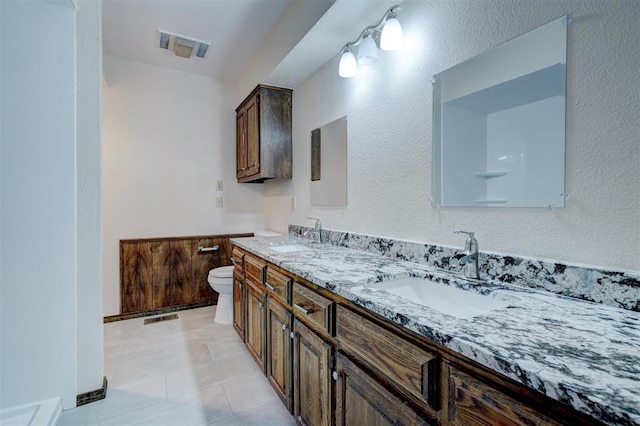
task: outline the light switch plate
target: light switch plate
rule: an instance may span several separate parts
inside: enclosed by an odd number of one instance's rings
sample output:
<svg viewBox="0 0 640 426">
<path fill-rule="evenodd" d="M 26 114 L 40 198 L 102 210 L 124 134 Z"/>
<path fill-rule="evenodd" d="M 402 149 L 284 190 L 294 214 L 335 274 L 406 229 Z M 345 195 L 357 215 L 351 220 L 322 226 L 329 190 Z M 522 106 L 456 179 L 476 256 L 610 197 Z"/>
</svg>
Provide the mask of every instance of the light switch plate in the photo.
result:
<svg viewBox="0 0 640 426">
<path fill-rule="evenodd" d="M 217 180 L 216 183 L 216 191 L 223 191 L 223 180 Z"/>
<path fill-rule="evenodd" d="M 221 196 L 217 197 L 216 197 L 215 203 L 216 201 L 216 207 L 218 208 L 222 208 L 223 206 L 223 197 Z"/>
</svg>

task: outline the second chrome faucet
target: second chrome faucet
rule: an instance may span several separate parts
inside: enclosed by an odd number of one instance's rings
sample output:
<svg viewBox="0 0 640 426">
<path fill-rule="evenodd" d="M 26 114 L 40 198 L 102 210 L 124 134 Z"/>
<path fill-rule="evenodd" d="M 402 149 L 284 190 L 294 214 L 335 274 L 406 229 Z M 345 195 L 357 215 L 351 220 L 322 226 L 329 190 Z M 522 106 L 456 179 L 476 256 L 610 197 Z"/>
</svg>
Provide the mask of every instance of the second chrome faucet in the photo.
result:
<svg viewBox="0 0 640 426">
<path fill-rule="evenodd" d="M 453 231 L 457 234 L 465 234 L 469 236 L 465 242 L 465 251 L 464 255 L 453 256 L 457 261 L 457 265 L 463 265 L 462 271 L 465 278 L 480 280 L 479 266 L 478 243 L 474 236 L 474 232 L 462 231 Z M 455 266 L 451 261 L 450 260 L 450 265 Z"/>
<path fill-rule="evenodd" d="M 303 236 L 306 236 L 310 234 L 316 234 L 317 236 L 317 242 L 321 244 L 323 243 L 322 238 L 322 227 L 321 222 L 319 218 L 316 218 L 308 217 L 308 219 L 317 221 L 316 222 L 314 228 L 308 230 L 303 233 Z"/>
</svg>

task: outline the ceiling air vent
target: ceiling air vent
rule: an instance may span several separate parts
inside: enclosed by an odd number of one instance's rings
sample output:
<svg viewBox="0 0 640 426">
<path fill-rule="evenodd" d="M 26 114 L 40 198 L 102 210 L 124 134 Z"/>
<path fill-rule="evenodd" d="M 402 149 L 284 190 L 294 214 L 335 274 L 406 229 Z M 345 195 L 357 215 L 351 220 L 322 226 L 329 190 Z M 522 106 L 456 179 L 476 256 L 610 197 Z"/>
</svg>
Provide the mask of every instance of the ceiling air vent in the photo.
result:
<svg viewBox="0 0 640 426">
<path fill-rule="evenodd" d="M 210 43 L 205 41 L 200 40 L 174 33 L 162 30 L 158 30 L 159 34 L 159 47 L 163 49 L 170 50 L 174 52 L 176 56 L 187 58 L 191 58 L 194 52 L 196 57 L 204 58 Z"/>
</svg>

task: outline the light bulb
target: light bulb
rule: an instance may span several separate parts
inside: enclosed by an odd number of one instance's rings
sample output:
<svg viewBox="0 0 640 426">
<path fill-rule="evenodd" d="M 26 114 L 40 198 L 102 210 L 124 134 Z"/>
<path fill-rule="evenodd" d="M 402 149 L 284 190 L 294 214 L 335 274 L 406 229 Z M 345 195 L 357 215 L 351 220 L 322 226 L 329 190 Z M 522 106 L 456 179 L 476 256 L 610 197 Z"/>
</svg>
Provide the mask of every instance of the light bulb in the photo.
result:
<svg viewBox="0 0 640 426">
<path fill-rule="evenodd" d="M 339 76 L 345 78 L 349 78 L 355 76 L 357 72 L 357 63 L 355 58 L 349 47 L 344 49 L 340 60 L 339 67 Z"/>
<path fill-rule="evenodd" d="M 402 29 L 395 13 L 391 13 L 387 19 L 383 28 L 380 41 L 380 45 L 381 49 L 388 51 L 398 50 L 403 44 L 403 34 Z"/>
<path fill-rule="evenodd" d="M 358 63 L 364 65 L 370 65 L 376 63 L 378 59 L 378 55 L 376 43 L 373 39 L 369 33 L 364 38 L 361 43 L 358 50 Z"/>
</svg>

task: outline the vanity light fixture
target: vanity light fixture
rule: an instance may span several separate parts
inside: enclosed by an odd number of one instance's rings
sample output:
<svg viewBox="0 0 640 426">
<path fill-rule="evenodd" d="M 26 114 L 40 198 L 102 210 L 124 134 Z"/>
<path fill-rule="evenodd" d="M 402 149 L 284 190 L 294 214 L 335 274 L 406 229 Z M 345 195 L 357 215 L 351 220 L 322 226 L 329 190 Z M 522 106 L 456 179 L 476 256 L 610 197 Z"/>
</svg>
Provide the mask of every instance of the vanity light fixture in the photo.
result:
<svg viewBox="0 0 640 426">
<path fill-rule="evenodd" d="M 339 76 L 346 78 L 356 76 L 358 63 L 361 65 L 370 65 L 376 63 L 378 58 L 377 46 L 375 39 L 378 35 L 380 39 L 380 48 L 390 51 L 399 49 L 403 42 L 403 33 L 395 12 L 400 6 L 396 5 L 387 10 L 379 22 L 374 25 L 366 27 L 355 41 L 347 43 L 341 50 L 341 57 L 339 65 Z M 357 63 L 351 48 L 359 45 Z"/>
</svg>

